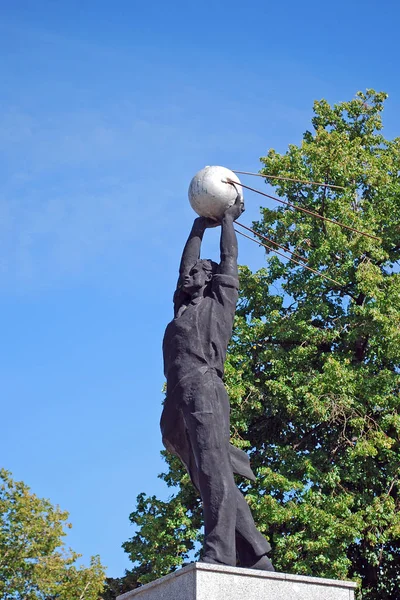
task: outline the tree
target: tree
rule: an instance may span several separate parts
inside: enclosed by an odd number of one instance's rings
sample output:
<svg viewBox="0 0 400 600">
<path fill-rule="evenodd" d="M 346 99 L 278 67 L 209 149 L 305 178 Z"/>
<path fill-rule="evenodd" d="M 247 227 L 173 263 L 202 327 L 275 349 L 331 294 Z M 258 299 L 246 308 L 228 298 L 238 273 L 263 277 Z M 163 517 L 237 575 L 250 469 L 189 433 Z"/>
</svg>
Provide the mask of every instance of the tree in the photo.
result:
<svg viewBox="0 0 400 600">
<path fill-rule="evenodd" d="M 39 498 L 22 482 L 14 482 L 10 473 L 2 469 L 0 473 L 0 597 L 5 600 L 98 600 L 104 585 L 104 570 L 97 556 L 91 558 L 90 567 L 79 567 L 75 564 L 80 555 L 74 552 L 65 550 L 62 539 L 66 534 L 63 527 L 72 527 L 67 521 L 69 514 L 55 507 L 47 500 Z"/>
<path fill-rule="evenodd" d="M 381 115 L 386 94 L 368 90 L 350 101 L 331 106 L 325 100 L 314 102 L 313 130 L 306 132 L 300 145 L 291 145 L 283 155 L 271 149 L 263 159 L 262 173 L 277 195 L 292 203 L 381 238 L 381 242 L 285 206 L 262 209 L 261 220 L 253 225 L 257 231 L 300 255 L 311 266 L 340 283 L 333 283 L 289 261 L 283 261 L 267 250 L 267 267 L 253 274 L 246 266 L 241 269 L 241 293 L 225 376 L 231 399 L 232 441 L 248 451 L 257 476 L 257 483 L 240 482 L 258 526 L 272 542 L 273 561 L 279 571 L 360 581 L 360 596 L 365 600 L 394 600 L 400 598 L 400 397 L 400 277 L 396 265 L 400 257 L 400 137 L 390 141 L 383 138 Z M 166 455 L 168 471 L 161 476 L 175 493 L 167 502 L 141 495 L 131 518 L 137 533 L 124 546 L 135 565 L 129 575 L 140 584 L 171 571 L 190 557 L 200 537 L 201 516 L 199 500 L 177 460 Z M 327 183 L 341 187 L 331 188 L 278 179 L 273 176 Z"/>
</svg>

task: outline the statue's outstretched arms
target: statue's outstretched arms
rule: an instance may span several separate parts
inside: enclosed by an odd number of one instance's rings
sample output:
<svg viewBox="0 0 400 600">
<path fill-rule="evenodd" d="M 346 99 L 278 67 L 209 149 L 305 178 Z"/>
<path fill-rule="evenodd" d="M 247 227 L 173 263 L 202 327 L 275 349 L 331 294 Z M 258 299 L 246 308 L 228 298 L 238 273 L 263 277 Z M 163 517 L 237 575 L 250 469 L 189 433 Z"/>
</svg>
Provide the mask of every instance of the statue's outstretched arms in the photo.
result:
<svg viewBox="0 0 400 600">
<path fill-rule="evenodd" d="M 244 210 L 244 205 L 242 197 L 239 194 L 235 203 L 229 208 L 225 212 L 221 223 L 222 227 L 220 245 L 220 252 L 221 256 L 219 273 L 238 277 L 238 268 L 237 264 L 238 252 L 238 245 L 233 223 L 241 215 Z"/>
</svg>

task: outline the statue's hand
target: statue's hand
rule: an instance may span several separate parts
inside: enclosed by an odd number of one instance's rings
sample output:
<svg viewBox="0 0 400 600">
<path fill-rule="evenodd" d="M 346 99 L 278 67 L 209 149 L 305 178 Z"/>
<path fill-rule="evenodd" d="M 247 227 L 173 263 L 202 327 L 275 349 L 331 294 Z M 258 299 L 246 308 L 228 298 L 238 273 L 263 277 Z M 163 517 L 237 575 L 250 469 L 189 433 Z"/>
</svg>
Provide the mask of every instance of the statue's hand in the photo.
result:
<svg viewBox="0 0 400 600">
<path fill-rule="evenodd" d="M 210 228 L 216 227 L 222 224 L 219 221 L 211 218 L 203 217 L 202 216 L 195 219 L 195 223 L 205 229 Z"/>
<path fill-rule="evenodd" d="M 225 215 L 231 217 L 233 221 L 237 220 L 245 210 L 244 204 L 242 196 L 238 194 L 235 203 L 231 206 L 225 211 Z"/>
</svg>

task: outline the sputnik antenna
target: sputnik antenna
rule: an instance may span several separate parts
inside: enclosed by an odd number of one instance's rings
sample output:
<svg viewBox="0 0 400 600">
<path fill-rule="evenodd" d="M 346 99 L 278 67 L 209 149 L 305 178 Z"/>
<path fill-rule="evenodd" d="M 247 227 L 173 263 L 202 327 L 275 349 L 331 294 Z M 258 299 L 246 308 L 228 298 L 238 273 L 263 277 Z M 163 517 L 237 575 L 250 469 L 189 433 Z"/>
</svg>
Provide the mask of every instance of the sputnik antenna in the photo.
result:
<svg viewBox="0 0 400 600">
<path fill-rule="evenodd" d="M 306 264 L 307 260 L 303 257 L 292 251 L 288 248 L 274 241 L 262 234 L 245 225 L 238 221 L 235 221 L 235 223 L 244 229 L 252 233 L 260 238 L 265 240 L 281 249 L 290 254 L 298 258 L 302 263 Z"/>
<path fill-rule="evenodd" d="M 267 174 L 248 172 L 246 171 L 232 170 L 234 173 L 261 177 L 269 179 L 276 179 L 281 180 L 301 183 L 309 185 L 313 185 L 323 187 L 328 187 L 345 190 L 346 188 L 342 186 L 312 181 L 308 180 L 304 180 L 282 176 Z"/>
<path fill-rule="evenodd" d="M 239 185 L 244 188 L 281 203 L 292 208 L 300 211 L 314 217 L 331 223 L 351 231 L 370 238 L 374 239 L 378 241 L 383 241 L 378 237 L 373 235 L 366 232 L 364 232 L 335 220 L 331 219 L 313 211 L 309 210 L 276 197 L 241 183 L 237 181 L 233 181 L 227 178 L 227 182 L 235 186 Z"/>
<path fill-rule="evenodd" d="M 315 274 L 321 277 L 326 279 L 342 288 L 343 285 L 337 281 L 314 269 L 308 266 L 304 263 L 300 262 L 295 259 L 291 257 L 287 257 L 282 253 L 268 245 L 261 242 L 236 229 L 235 230 L 238 234 L 254 242 L 259 245 L 263 246 L 269 250 L 301 266 Z M 272 240 L 268 240 L 273 244 Z M 235 223 L 239 224 L 238 222 Z"/>
</svg>

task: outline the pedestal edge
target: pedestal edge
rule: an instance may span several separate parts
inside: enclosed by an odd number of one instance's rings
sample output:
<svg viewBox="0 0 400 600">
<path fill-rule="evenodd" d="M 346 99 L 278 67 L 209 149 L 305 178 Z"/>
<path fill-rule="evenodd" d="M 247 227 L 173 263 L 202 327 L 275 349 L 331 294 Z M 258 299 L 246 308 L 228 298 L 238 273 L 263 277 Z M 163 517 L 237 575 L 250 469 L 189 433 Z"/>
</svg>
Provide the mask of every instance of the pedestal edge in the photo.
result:
<svg viewBox="0 0 400 600">
<path fill-rule="evenodd" d="M 248 577 L 270 579 L 285 581 L 291 581 L 301 583 L 343 588 L 351 590 L 355 590 L 357 586 L 357 582 L 349 581 L 329 579 L 299 575 L 271 572 L 245 568 L 196 562 L 181 568 L 176 571 L 133 590 L 125 593 L 117 597 L 117 600 L 127 600 L 156 586 L 163 584 L 172 578 L 179 577 L 193 570 L 197 571 L 216 572 L 227 574 L 232 574 Z"/>
</svg>

